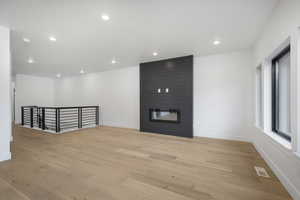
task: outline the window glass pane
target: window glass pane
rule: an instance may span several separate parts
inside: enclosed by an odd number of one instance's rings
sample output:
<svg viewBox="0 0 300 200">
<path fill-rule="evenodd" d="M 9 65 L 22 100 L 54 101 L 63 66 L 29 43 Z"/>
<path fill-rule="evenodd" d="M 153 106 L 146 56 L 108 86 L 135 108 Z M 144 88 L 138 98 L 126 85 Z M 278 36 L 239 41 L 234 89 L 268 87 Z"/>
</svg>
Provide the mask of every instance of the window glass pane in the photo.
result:
<svg viewBox="0 0 300 200">
<path fill-rule="evenodd" d="M 278 60 L 278 130 L 283 133 L 290 135 L 291 130 L 290 119 L 290 52 L 286 54 Z"/>
</svg>

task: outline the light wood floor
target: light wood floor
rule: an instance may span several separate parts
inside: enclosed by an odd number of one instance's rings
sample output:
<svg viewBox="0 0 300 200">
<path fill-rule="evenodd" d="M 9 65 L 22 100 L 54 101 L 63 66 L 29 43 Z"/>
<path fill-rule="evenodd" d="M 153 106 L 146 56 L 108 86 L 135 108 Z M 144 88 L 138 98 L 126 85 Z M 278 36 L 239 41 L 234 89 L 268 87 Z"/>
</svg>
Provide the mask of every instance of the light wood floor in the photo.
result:
<svg viewBox="0 0 300 200">
<path fill-rule="evenodd" d="M 191 200 L 195 199 L 208 200 L 287 200 L 291 199 L 281 184 L 255 150 L 251 144 L 247 143 L 202 138 L 188 139 L 152 134 L 142 134 L 136 131 L 132 130 L 104 127 L 89 129 L 61 135 L 42 134 L 38 131 L 20 127 L 15 127 L 14 142 L 12 146 L 13 160 L 0 163 L 0 200 L 147 200 Z M 272 178 L 260 178 L 255 174 L 254 166 L 266 167 Z"/>
</svg>

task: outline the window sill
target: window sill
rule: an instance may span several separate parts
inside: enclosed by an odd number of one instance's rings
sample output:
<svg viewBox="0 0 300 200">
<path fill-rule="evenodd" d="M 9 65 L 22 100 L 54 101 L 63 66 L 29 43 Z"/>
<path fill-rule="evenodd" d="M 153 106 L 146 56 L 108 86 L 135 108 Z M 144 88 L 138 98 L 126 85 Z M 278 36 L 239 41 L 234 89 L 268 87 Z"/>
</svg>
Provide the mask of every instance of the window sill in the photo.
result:
<svg viewBox="0 0 300 200">
<path fill-rule="evenodd" d="M 265 132 L 265 134 L 272 138 L 272 140 L 278 143 L 284 147 L 289 150 L 292 150 L 292 144 L 290 142 L 279 136 L 275 133 L 273 132 Z"/>
</svg>

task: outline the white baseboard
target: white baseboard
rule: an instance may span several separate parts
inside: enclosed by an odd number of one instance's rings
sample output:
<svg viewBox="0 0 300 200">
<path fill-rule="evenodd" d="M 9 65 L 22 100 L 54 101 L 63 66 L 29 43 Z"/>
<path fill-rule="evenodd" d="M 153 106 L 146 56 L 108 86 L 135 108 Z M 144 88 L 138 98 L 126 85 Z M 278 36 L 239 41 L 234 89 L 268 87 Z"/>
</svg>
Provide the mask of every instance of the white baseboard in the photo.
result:
<svg viewBox="0 0 300 200">
<path fill-rule="evenodd" d="M 242 137 L 234 136 L 228 136 L 230 137 L 224 136 L 223 137 L 217 136 L 210 136 L 204 135 L 206 136 L 198 135 L 194 135 L 194 137 L 202 138 L 200 137 L 215 139 L 227 140 L 236 141 L 247 142 L 251 142 L 251 141 Z"/>
<path fill-rule="evenodd" d="M 290 194 L 293 198 L 295 200 L 300 200 L 300 192 L 291 182 L 288 177 L 286 177 L 282 170 L 272 161 L 263 149 L 258 146 L 259 145 L 254 144 L 254 145 L 256 149 L 267 163 L 279 179 L 286 189 Z"/>
<path fill-rule="evenodd" d="M 7 153 L 4 153 L 0 154 L 0 162 L 3 161 L 10 160 L 11 158 L 11 152 Z"/>
<path fill-rule="evenodd" d="M 103 123 L 103 122 L 99 125 L 101 126 L 120 128 L 132 129 L 139 130 L 139 129 L 138 125 L 137 127 L 124 125 L 122 123 L 110 122 L 106 121 L 106 122 Z"/>
</svg>

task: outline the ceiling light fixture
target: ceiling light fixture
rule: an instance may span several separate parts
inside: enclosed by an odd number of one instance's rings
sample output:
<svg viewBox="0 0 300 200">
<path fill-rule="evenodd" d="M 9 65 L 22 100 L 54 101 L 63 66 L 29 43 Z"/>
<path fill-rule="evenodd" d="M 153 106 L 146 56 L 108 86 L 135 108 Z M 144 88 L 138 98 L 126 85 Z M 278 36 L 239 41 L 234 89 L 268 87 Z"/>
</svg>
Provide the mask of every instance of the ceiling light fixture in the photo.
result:
<svg viewBox="0 0 300 200">
<path fill-rule="evenodd" d="M 216 45 L 216 46 L 221 44 L 220 40 L 216 40 L 212 43 L 215 45 Z"/>
<path fill-rule="evenodd" d="M 56 75 L 57 78 L 60 78 L 61 76 L 60 72 L 59 74 Z"/>
<path fill-rule="evenodd" d="M 80 71 L 80 74 L 84 74 L 85 72 L 82 68 Z"/>
<path fill-rule="evenodd" d="M 157 56 L 159 54 L 157 52 L 153 52 L 153 56 Z"/>
<path fill-rule="evenodd" d="M 114 58 L 111 62 L 112 64 L 116 64 L 117 62 Z"/>
<path fill-rule="evenodd" d="M 49 39 L 50 41 L 55 42 L 56 42 L 57 39 L 53 36 L 50 36 Z"/>
<path fill-rule="evenodd" d="M 28 58 L 27 62 L 30 64 L 34 63 L 35 62 L 33 58 Z"/>
<path fill-rule="evenodd" d="M 105 14 L 102 14 L 101 18 L 103 19 L 101 20 L 108 21 L 110 19 L 109 15 Z"/>
<path fill-rule="evenodd" d="M 23 38 L 23 41 L 26 43 L 30 43 L 32 41 L 28 38 Z"/>
</svg>

